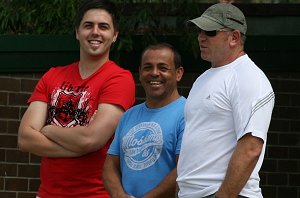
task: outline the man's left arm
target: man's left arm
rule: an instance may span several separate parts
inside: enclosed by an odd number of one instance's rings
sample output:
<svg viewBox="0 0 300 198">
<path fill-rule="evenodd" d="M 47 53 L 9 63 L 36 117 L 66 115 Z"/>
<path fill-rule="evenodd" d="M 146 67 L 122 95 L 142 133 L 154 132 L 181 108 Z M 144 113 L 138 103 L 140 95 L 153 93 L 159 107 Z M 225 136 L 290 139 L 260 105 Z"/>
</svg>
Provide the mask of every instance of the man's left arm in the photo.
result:
<svg viewBox="0 0 300 198">
<path fill-rule="evenodd" d="M 263 140 L 257 137 L 251 135 L 251 133 L 248 133 L 242 137 L 238 142 L 236 148 L 231 157 L 224 180 L 217 193 L 216 192 L 216 197 L 221 198 L 228 198 L 237 197 L 247 182 L 256 165 L 263 147 Z"/>
<path fill-rule="evenodd" d="M 176 187 L 177 169 L 177 165 L 175 168 L 170 171 L 168 175 L 153 189 L 145 195 L 144 194 L 143 198 L 174 198 L 176 193 Z M 178 161 L 178 154 L 176 157 L 176 161 Z"/>
</svg>

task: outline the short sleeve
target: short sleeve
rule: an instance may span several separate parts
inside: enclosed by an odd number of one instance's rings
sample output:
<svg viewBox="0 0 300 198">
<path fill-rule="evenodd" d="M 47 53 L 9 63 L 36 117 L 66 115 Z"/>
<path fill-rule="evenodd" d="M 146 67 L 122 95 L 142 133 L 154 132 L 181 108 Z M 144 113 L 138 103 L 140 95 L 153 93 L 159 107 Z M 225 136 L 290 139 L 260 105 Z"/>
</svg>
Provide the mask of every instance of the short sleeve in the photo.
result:
<svg viewBox="0 0 300 198">
<path fill-rule="evenodd" d="M 179 127 L 178 125 L 177 138 L 176 151 L 176 155 L 179 155 L 181 147 L 182 139 L 183 134 L 185 125 L 184 117 L 182 116 L 178 123 Z"/>
<path fill-rule="evenodd" d="M 130 109 L 129 108 L 134 104 L 135 100 L 135 84 L 132 75 L 129 71 L 125 70 L 123 70 L 115 74 L 114 74 L 110 77 L 101 91 L 102 93 L 100 94 L 99 103 L 108 103 L 120 105 L 124 110 Z"/>
<path fill-rule="evenodd" d="M 269 81 L 266 77 L 261 71 L 257 69 L 248 70 L 237 73 L 233 76 L 232 84 L 230 86 L 232 87 L 231 104 L 233 107 L 233 114 L 234 118 L 235 130 L 237 134 L 237 139 L 239 139 L 243 136 L 248 133 L 253 133 L 253 135 L 265 140 L 270 122 L 273 108 L 274 104 L 274 93 Z"/>
<path fill-rule="evenodd" d="M 265 141 L 267 136 L 267 133 L 271 119 L 272 112 L 274 105 L 275 101 L 275 97 L 273 92 L 272 92 L 267 95 L 259 100 L 255 101 L 252 105 L 251 114 L 244 131 L 247 132 L 251 132 L 253 136 L 255 136 L 261 138 Z"/>
<path fill-rule="evenodd" d="M 118 125 L 115 133 L 114 136 L 113 140 L 109 148 L 107 153 L 111 155 L 121 156 L 120 155 L 120 135 L 122 127 L 123 119 L 124 113 L 123 116 L 122 116 L 120 121 Z"/>
<path fill-rule="evenodd" d="M 54 68 L 52 68 L 44 74 L 38 82 L 30 98 L 29 98 L 27 102 L 30 103 L 34 101 L 38 101 L 49 102 L 48 100 L 47 89 L 48 91 L 47 83 L 52 75 Z"/>
</svg>

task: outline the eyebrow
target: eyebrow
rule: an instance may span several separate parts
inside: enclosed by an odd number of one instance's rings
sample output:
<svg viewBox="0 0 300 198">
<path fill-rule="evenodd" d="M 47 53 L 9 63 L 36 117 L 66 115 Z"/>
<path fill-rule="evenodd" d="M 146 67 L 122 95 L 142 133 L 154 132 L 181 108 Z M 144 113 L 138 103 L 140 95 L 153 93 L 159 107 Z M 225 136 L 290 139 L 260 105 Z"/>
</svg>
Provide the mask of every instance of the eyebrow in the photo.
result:
<svg viewBox="0 0 300 198">
<path fill-rule="evenodd" d="M 171 66 L 165 63 L 161 62 L 156 64 L 158 65 L 156 66 L 161 67 L 168 67 L 166 68 L 171 69 Z M 151 63 L 149 62 L 145 62 L 147 63 L 141 64 L 141 67 L 146 66 L 155 66 Z"/>
<path fill-rule="evenodd" d="M 85 21 L 81 24 L 92 24 L 105 25 L 110 27 L 110 24 L 105 22 L 96 23 L 91 21 Z"/>
</svg>

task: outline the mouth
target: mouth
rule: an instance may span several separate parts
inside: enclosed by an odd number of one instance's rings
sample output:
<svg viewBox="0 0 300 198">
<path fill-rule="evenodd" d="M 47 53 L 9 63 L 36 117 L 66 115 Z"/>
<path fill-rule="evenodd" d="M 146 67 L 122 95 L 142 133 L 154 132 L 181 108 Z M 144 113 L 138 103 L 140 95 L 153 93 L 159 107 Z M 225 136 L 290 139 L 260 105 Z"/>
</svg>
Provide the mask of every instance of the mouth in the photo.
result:
<svg viewBox="0 0 300 198">
<path fill-rule="evenodd" d="M 101 43 L 102 44 L 104 42 L 97 40 L 90 40 L 88 41 L 91 46 L 94 47 L 99 47 Z"/>
<path fill-rule="evenodd" d="M 208 48 L 202 45 L 200 45 L 200 50 L 201 50 Z"/>
<path fill-rule="evenodd" d="M 153 86 L 157 86 L 162 84 L 162 82 L 160 81 L 149 81 L 149 84 Z"/>
</svg>

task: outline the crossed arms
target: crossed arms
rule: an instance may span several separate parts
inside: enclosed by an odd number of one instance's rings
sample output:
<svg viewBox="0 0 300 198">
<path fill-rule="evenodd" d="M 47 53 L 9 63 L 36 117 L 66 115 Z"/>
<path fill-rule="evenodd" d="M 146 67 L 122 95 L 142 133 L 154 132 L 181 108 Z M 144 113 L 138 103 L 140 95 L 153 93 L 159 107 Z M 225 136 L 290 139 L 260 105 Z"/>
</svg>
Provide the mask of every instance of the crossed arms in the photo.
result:
<svg viewBox="0 0 300 198">
<path fill-rule="evenodd" d="M 47 116 L 47 105 L 45 102 L 35 101 L 30 104 L 21 121 L 18 134 L 18 146 L 21 151 L 30 152 L 39 156 L 48 157 L 77 157 L 97 150 L 103 147 L 112 136 L 116 128 L 118 122 L 124 110 L 119 105 L 105 104 L 99 104 L 97 112 L 94 116 L 93 120 L 86 126 L 78 126 L 71 128 L 67 128 L 51 125 L 45 125 Z"/>
</svg>

